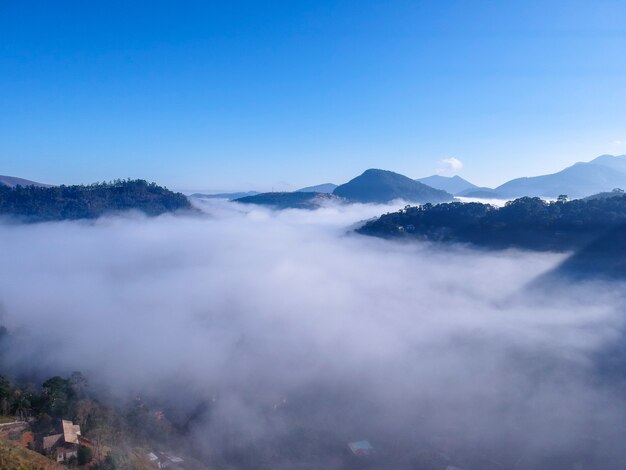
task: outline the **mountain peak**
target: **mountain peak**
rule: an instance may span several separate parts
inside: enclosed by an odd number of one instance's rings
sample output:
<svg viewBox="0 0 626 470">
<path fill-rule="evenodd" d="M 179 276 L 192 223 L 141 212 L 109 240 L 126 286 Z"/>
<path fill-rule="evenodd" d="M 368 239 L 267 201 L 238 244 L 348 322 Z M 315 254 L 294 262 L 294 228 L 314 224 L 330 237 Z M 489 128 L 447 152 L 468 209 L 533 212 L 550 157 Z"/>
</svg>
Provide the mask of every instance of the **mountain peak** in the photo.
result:
<svg viewBox="0 0 626 470">
<path fill-rule="evenodd" d="M 433 175 L 428 177 L 420 178 L 416 180 L 431 187 L 449 192 L 450 193 L 456 195 L 464 191 L 478 188 L 477 186 L 457 175 L 451 176 Z"/>
<path fill-rule="evenodd" d="M 452 195 L 444 191 L 436 189 L 414 180 L 404 175 L 387 170 L 371 168 L 365 171 L 359 176 L 344 184 L 339 186 L 334 190 L 333 194 L 354 202 L 375 203 L 386 203 L 396 199 L 401 199 L 414 202 L 442 202 L 452 200 Z"/>
</svg>

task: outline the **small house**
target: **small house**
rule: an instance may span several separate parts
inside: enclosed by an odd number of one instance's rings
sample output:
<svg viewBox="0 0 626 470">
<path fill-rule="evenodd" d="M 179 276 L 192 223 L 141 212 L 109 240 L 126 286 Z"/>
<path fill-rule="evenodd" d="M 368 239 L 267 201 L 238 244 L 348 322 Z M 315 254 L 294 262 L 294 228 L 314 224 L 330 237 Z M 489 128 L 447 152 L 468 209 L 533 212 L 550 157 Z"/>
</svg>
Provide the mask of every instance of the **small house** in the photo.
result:
<svg viewBox="0 0 626 470">
<path fill-rule="evenodd" d="M 66 462 L 73 457 L 77 457 L 80 443 L 80 435 L 81 433 L 79 425 L 74 425 L 71 421 L 61 420 L 61 433 L 51 435 L 43 437 L 43 449 L 47 455 L 54 456 L 57 462 Z"/>
</svg>

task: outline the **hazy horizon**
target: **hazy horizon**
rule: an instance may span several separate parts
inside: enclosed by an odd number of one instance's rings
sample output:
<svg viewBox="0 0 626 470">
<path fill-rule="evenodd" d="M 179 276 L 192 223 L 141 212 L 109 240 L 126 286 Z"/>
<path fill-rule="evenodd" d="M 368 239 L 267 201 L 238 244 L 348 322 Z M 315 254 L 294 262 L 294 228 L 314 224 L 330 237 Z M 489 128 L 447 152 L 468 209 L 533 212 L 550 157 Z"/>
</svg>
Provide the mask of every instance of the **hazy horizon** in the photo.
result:
<svg viewBox="0 0 626 470">
<path fill-rule="evenodd" d="M 263 185 L 259 185 L 252 187 L 219 187 L 215 188 L 205 187 L 190 188 L 186 187 L 170 187 L 172 190 L 181 192 L 188 195 L 195 193 L 217 194 L 222 193 L 254 191 L 263 192 L 278 191 L 276 192 L 289 191 L 293 191 L 305 187 L 329 183 L 340 185 L 361 174 L 363 172 L 359 172 L 348 179 L 344 181 L 329 180 L 325 181 L 311 182 L 309 184 L 297 185 L 284 181 L 271 186 Z M 458 176 L 468 180 L 462 175 L 462 167 L 457 169 L 451 168 L 455 165 L 448 162 L 439 162 L 438 170 L 429 175 L 416 176 L 410 175 L 404 175 L 416 179 L 436 175 L 450 177 Z M 100 182 L 104 180 L 86 181 L 82 181 L 70 183 L 66 181 L 52 183 L 48 180 L 36 181 L 37 183 L 61 185 L 62 184 L 88 184 Z M 27 176 L 21 175 L 7 175 L 3 176 L 22 178 L 30 181 L 32 179 Z M 532 175 L 519 175 L 511 179 L 525 177 L 539 176 L 537 173 Z M 475 181 L 467 180 L 478 187 L 486 186 Z M 618 155 L 602 154 L 606 156 L 624 157 L 624 155 Z M 490 187 L 494 188 L 507 181 L 503 181 Z M 393 171 L 393 169 L 380 167 L 375 168 Z M 584 161 L 591 160 L 601 155 L 597 155 Z M 580 162 L 576 161 L 567 166 L 567 167 Z M 116 177 L 115 179 L 127 179 L 124 177 Z M 159 184 L 164 184 L 159 181 L 153 181 Z M 139 179 L 146 179 L 140 176 Z"/>
</svg>

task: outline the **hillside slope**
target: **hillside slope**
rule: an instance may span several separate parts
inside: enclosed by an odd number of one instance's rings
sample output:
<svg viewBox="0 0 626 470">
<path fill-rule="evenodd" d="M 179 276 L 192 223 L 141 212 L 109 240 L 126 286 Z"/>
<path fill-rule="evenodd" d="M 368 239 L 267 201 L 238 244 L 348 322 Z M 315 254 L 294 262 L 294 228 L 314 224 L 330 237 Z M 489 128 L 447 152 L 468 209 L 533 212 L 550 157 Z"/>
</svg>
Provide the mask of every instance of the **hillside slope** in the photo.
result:
<svg viewBox="0 0 626 470">
<path fill-rule="evenodd" d="M 337 185 L 332 183 L 325 183 L 317 185 L 301 188 L 295 191 L 298 192 L 307 192 L 328 193 L 332 193 L 337 187 Z"/>
<path fill-rule="evenodd" d="M 303 192 L 271 192 L 240 198 L 233 201 L 244 204 L 253 204 L 271 207 L 277 209 L 286 209 L 290 208 L 299 209 L 315 209 L 325 204 L 333 202 L 343 202 L 340 198 L 327 193 Z"/>
<path fill-rule="evenodd" d="M 64 470 L 68 468 L 58 464 L 38 453 L 21 447 L 9 440 L 0 439 L 0 469 L 5 470 Z"/>
<path fill-rule="evenodd" d="M 493 249 L 520 248 L 541 251 L 564 251 L 581 249 L 586 245 L 614 228 L 626 224 L 626 195 L 611 198 L 548 203 L 538 198 L 521 198 L 510 202 L 500 208 L 485 204 L 456 202 L 444 204 L 405 208 L 397 212 L 389 213 L 368 222 L 356 231 L 362 234 L 388 238 L 410 238 L 440 242 L 465 243 Z"/>
<path fill-rule="evenodd" d="M 452 195 L 444 191 L 436 189 L 397 173 L 385 170 L 375 169 L 368 169 L 364 173 L 348 182 L 339 186 L 332 193 L 337 196 L 342 197 L 351 202 L 372 203 L 386 203 L 396 199 L 401 199 L 406 201 L 424 203 L 428 202 L 432 203 L 450 201 L 454 199 Z"/>
<path fill-rule="evenodd" d="M 597 279 L 626 280 L 626 224 L 611 229 L 569 257 L 551 273 L 549 277 L 563 277 L 576 280 L 584 280 Z"/>
<path fill-rule="evenodd" d="M 562 194 L 567 195 L 571 198 L 578 198 L 619 188 L 626 189 L 626 156 L 615 157 L 608 155 L 603 155 L 589 162 L 580 162 L 553 174 L 531 177 L 516 178 L 499 186 L 494 190 L 498 195 L 508 198 L 528 196 L 533 196 L 554 198 Z"/>
<path fill-rule="evenodd" d="M 19 186 L 29 186 L 46 187 L 50 187 L 53 185 L 44 184 L 21 178 L 3 175 L 0 175 L 0 186 L 5 186 L 12 187 Z"/>
<path fill-rule="evenodd" d="M 150 184 L 143 180 L 121 181 L 84 186 L 64 186 L 44 188 L 38 187 L 14 187 L 0 186 L 0 215 L 9 216 L 23 222 L 37 222 L 59 220 L 92 219 L 102 216 L 106 213 L 133 210 L 138 210 L 150 216 L 154 216 L 179 210 L 188 210 L 192 208 L 188 199 L 182 194 L 172 192 L 153 183 Z"/>
</svg>

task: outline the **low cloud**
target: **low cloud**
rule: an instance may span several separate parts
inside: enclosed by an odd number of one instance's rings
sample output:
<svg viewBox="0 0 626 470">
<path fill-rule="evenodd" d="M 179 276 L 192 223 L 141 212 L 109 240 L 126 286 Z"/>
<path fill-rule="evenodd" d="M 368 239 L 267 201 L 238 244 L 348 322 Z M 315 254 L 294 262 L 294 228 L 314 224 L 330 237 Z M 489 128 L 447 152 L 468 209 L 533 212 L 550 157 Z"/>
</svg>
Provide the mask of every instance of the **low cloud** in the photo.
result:
<svg viewBox="0 0 626 470">
<path fill-rule="evenodd" d="M 395 208 L 369 205 L 331 206 L 314 211 L 288 210 L 280 212 L 218 201 L 203 203 L 204 216 L 118 217 L 95 221 L 0 226 L 0 252 L 5 268 L 0 273 L 0 297 L 4 313 L 0 319 L 16 336 L 16 347 L 7 358 L 15 369 L 51 373 L 81 370 L 96 384 L 117 396 L 150 395 L 183 408 L 210 402 L 210 412 L 196 418 L 189 434 L 208 461 L 227 463 L 234 447 L 257 456 L 256 469 L 271 453 L 274 468 L 346 468 L 335 452 L 351 440 L 369 439 L 391 468 L 410 468 L 425 449 L 501 461 L 504 468 L 536 468 L 556 455 L 601 452 L 610 466 L 622 460 L 626 413 L 619 385 L 598 376 L 595 357 L 621 337 L 623 300 L 617 291 L 594 286 L 569 291 L 528 294 L 523 287 L 561 261 L 564 255 L 521 252 L 476 252 L 466 248 L 392 242 L 350 234 L 346 228 L 359 221 Z"/>
<path fill-rule="evenodd" d="M 461 161 L 454 157 L 450 157 L 438 161 L 439 165 L 437 172 L 438 174 L 446 176 L 453 175 L 457 173 L 462 170 L 464 165 Z"/>
</svg>

